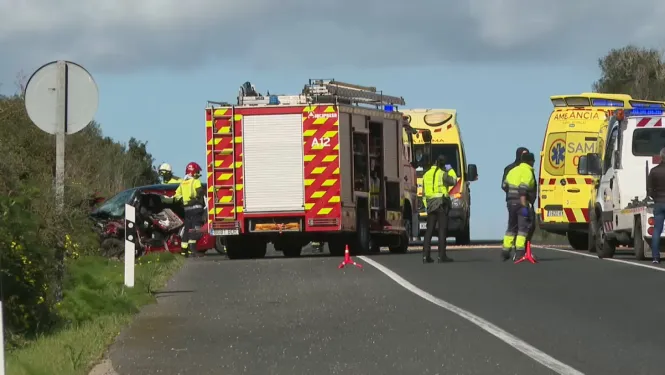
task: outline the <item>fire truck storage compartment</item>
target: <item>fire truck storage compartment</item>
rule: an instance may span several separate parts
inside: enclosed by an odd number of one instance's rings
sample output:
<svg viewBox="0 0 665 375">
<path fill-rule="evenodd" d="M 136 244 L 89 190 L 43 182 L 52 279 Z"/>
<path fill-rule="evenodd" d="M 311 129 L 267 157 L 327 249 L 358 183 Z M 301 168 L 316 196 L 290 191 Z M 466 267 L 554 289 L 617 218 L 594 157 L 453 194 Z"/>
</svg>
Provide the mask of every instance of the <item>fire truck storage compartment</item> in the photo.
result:
<svg viewBox="0 0 665 375">
<path fill-rule="evenodd" d="M 302 114 L 281 114 L 279 115 L 258 115 L 244 116 L 243 123 L 244 200 L 245 204 L 244 212 L 285 212 L 304 211 L 304 182 Z"/>
</svg>

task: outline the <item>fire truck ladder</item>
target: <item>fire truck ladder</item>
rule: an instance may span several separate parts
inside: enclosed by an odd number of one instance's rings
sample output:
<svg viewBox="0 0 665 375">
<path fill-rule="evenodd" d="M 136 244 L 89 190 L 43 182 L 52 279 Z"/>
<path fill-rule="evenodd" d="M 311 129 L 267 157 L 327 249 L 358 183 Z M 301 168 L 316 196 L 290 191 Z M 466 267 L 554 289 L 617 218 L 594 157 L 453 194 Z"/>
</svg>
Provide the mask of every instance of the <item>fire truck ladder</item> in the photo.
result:
<svg viewBox="0 0 665 375">
<path fill-rule="evenodd" d="M 216 119 L 229 119 L 230 131 L 220 132 L 213 132 L 213 139 L 218 138 L 230 138 L 231 149 L 224 149 L 220 151 L 213 151 L 212 155 L 213 167 L 213 172 L 232 172 L 232 177 L 231 184 L 217 185 L 215 180 L 214 188 L 216 193 L 218 188 L 225 189 L 230 189 L 232 193 L 232 198 L 230 202 L 215 202 L 215 206 L 231 206 L 234 208 L 232 217 L 225 217 L 225 219 L 231 219 L 235 220 L 237 218 L 236 205 L 236 174 L 235 135 L 235 107 L 231 105 L 231 115 L 214 116 L 215 111 L 213 108 L 213 127 Z M 230 167 L 217 167 L 215 162 L 216 154 L 227 155 L 231 155 L 232 160 Z"/>
<path fill-rule="evenodd" d="M 386 95 L 379 91 L 374 87 L 363 86 L 336 81 L 333 79 L 310 79 L 309 84 L 304 87 L 303 94 L 313 96 L 314 98 L 321 97 L 339 99 L 350 102 L 354 104 L 366 104 L 378 106 L 381 105 L 387 106 L 394 105 L 405 105 L 405 101 L 402 97 L 398 97 Z"/>
</svg>

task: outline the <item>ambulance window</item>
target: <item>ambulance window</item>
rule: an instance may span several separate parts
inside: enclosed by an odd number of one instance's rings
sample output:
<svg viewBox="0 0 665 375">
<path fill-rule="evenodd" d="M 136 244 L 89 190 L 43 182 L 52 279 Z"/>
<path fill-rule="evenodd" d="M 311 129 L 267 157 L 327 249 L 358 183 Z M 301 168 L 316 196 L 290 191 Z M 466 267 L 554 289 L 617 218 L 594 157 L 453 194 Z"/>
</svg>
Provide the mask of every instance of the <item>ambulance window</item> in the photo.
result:
<svg viewBox="0 0 665 375">
<path fill-rule="evenodd" d="M 660 151 L 665 145 L 665 129 L 649 128 L 647 129 L 636 129 L 633 134 L 632 147 L 632 153 L 636 156 L 651 156 L 658 155 Z"/>
<path fill-rule="evenodd" d="M 605 172 L 611 168 L 613 162 L 612 158 L 616 143 L 618 132 L 618 127 L 614 127 L 608 139 L 607 145 L 605 149 L 604 162 L 604 166 L 603 171 Z"/>
</svg>

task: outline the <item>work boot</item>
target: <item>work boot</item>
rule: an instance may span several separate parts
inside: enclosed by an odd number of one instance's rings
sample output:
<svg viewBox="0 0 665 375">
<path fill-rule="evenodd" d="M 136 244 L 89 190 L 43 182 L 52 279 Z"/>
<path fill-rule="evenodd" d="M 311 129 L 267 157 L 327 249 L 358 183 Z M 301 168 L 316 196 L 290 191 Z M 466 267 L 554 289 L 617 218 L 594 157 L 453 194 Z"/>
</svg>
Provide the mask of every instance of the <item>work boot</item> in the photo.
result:
<svg viewBox="0 0 665 375">
<path fill-rule="evenodd" d="M 447 263 L 455 261 L 453 259 L 448 257 L 445 255 L 442 257 L 438 258 L 437 263 Z"/>
<path fill-rule="evenodd" d="M 512 249 L 502 249 L 501 254 L 501 255 L 503 261 L 507 261 L 509 258 L 510 260 L 511 250 Z"/>
<path fill-rule="evenodd" d="M 523 250 L 515 250 L 513 258 L 514 261 L 516 261 L 522 258 L 525 254 L 525 250 L 521 249 Z"/>
<path fill-rule="evenodd" d="M 429 256 L 425 257 L 423 257 L 423 264 L 428 263 L 432 263 L 435 261 Z"/>
</svg>

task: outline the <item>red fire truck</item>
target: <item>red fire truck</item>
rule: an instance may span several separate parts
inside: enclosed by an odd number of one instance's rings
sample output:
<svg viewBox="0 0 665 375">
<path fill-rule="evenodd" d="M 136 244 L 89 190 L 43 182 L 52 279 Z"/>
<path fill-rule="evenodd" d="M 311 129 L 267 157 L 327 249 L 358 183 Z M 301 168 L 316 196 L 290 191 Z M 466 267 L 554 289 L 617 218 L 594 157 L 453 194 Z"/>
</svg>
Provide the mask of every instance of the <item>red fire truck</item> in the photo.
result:
<svg viewBox="0 0 665 375">
<path fill-rule="evenodd" d="M 366 87 L 329 80 L 310 80 L 299 95 L 262 95 L 248 82 L 241 86 L 236 105 L 209 101 L 206 111 L 208 198 L 208 222 L 211 235 L 223 237 L 229 259 L 264 258 L 269 241 L 287 257 L 299 257 L 303 246 L 312 241 L 328 243 L 331 254 L 342 256 L 347 245 L 353 255 L 379 251 L 383 245 L 395 253 L 405 253 L 408 248 L 409 234 L 406 226 L 418 228 L 417 204 L 409 201 L 406 191 L 415 191 L 415 176 L 409 175 L 413 132 L 396 106 L 405 104 L 403 98 L 385 95 L 373 87 Z M 403 143 L 403 133 L 409 138 Z"/>
</svg>

